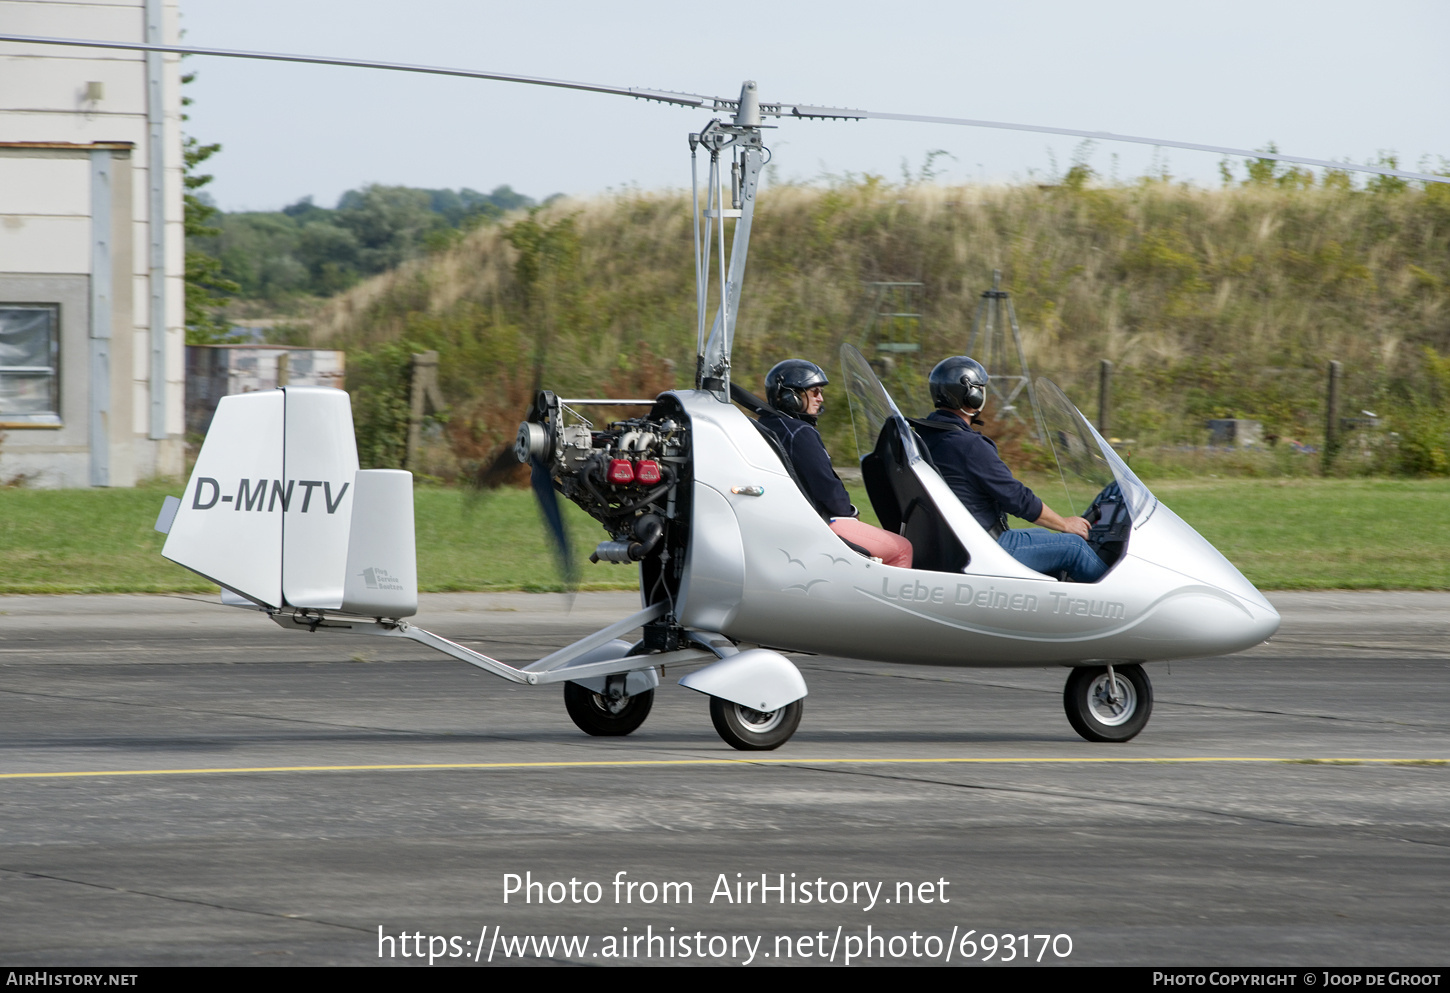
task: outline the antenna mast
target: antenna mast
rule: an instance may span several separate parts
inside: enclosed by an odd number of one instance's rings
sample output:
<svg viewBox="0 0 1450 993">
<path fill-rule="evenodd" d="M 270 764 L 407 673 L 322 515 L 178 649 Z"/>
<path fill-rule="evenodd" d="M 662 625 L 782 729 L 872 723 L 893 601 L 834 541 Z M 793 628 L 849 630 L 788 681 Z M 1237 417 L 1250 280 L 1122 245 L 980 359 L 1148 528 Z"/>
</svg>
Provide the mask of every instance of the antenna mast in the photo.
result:
<svg viewBox="0 0 1450 993">
<path fill-rule="evenodd" d="M 983 364 L 990 377 L 988 393 L 997 398 L 1000 415 L 1012 417 L 1023 423 L 1030 423 L 1034 438 L 1042 441 L 1042 433 L 1037 414 L 1038 407 L 1015 313 L 1009 293 L 1000 289 L 1000 270 L 993 269 L 992 289 L 982 292 L 976 313 L 967 352 Z M 1025 390 L 1032 415 L 1030 420 L 1022 416 L 1017 406 L 1018 399 Z M 1010 349 L 1006 339 L 1009 332 L 1011 339 Z"/>
</svg>

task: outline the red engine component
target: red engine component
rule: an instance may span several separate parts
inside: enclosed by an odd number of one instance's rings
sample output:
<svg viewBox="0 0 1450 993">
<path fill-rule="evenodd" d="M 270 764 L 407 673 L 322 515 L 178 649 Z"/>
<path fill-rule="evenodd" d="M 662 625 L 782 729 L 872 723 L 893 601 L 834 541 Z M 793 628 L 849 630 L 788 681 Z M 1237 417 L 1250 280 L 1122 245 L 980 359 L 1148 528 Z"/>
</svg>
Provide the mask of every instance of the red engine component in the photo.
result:
<svg viewBox="0 0 1450 993">
<path fill-rule="evenodd" d="M 606 474 L 608 482 L 614 485 L 627 485 L 633 483 L 636 478 L 636 471 L 633 463 L 625 459 L 612 459 L 610 463 Z M 657 465 L 655 471 L 658 476 Z"/>
<path fill-rule="evenodd" d="M 640 484 L 651 485 L 658 483 L 662 479 L 659 464 L 655 460 L 646 459 L 639 462 L 635 468 L 634 480 Z"/>
</svg>

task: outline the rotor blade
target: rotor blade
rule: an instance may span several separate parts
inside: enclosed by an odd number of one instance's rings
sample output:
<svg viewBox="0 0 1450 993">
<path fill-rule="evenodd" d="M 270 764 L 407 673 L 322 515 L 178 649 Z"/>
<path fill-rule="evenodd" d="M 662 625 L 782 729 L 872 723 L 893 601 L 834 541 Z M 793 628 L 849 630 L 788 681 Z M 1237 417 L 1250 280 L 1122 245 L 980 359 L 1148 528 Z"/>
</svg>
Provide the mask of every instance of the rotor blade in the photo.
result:
<svg viewBox="0 0 1450 993">
<path fill-rule="evenodd" d="M 547 469 L 543 464 L 536 461 L 531 464 L 531 485 L 548 528 L 556 559 L 566 587 L 571 591 L 578 586 L 578 571 L 573 559 L 572 550 L 555 489 Z"/>
<path fill-rule="evenodd" d="M 625 96 L 718 112 L 735 112 L 739 106 L 739 99 L 656 89 L 616 86 L 460 68 L 369 60 L 187 46 L 5 34 L 0 34 L 0 42 L 103 48 L 367 68 L 503 81 Z M 761 102 L 758 109 L 762 116 L 807 119 L 887 120 L 1021 131 L 1108 141 L 1154 145 L 1249 158 L 1268 159 L 1341 171 L 1370 173 L 1423 182 L 1450 183 L 1450 177 L 1377 166 L 1302 157 L 1285 154 L 1116 133 L 941 116 L 898 114 L 802 104 Z"/>
<path fill-rule="evenodd" d="M 485 79 L 620 95 L 690 107 L 705 107 L 712 110 L 731 110 L 736 101 L 696 94 L 641 88 L 623 87 L 470 69 L 372 60 L 175 45 L 0 34 L 0 42 L 7 42 L 161 52 L 168 53 L 353 67 Z"/>
<path fill-rule="evenodd" d="M 1260 159 L 1266 159 L 1343 171 L 1363 172 L 1427 182 L 1450 183 L 1450 176 L 1439 176 L 1385 167 L 1317 159 L 1285 154 L 1114 133 L 960 118 L 859 111 L 851 113 L 870 119 L 942 124 L 1021 131 L 1077 137 L 1094 140 L 1144 144 Z M 810 108 L 824 113 L 818 114 L 803 114 L 798 116 L 825 116 L 829 108 Z"/>
</svg>

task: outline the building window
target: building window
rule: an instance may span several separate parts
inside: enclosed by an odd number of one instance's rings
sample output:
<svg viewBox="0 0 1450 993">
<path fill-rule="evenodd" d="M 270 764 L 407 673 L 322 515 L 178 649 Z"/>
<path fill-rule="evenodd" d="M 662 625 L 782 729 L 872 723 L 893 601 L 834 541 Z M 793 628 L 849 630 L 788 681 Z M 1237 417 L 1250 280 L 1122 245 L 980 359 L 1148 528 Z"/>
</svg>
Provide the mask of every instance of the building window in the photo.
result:
<svg viewBox="0 0 1450 993">
<path fill-rule="evenodd" d="M 58 357 L 59 353 L 59 307 L 55 305 L 7 305 L 0 305 L 0 423 L 11 425 L 59 425 Z"/>
</svg>

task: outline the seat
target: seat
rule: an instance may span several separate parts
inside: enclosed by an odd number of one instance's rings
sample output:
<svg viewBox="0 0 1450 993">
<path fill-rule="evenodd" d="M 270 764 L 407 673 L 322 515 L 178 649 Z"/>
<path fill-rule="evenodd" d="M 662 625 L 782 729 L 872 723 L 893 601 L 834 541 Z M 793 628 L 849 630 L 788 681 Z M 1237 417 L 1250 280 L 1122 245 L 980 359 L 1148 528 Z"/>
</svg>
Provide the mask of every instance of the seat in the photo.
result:
<svg viewBox="0 0 1450 993">
<path fill-rule="evenodd" d="M 902 423 L 893 418 L 884 424 L 875 449 L 862 460 L 863 481 L 882 527 L 906 537 L 914 549 L 913 568 L 942 572 L 961 572 L 971 560 L 965 548 L 941 516 L 934 503 L 911 468 L 906 445 L 902 442 Z M 930 458 L 921 442 L 913 437 L 915 450 L 930 464 Z"/>
</svg>

